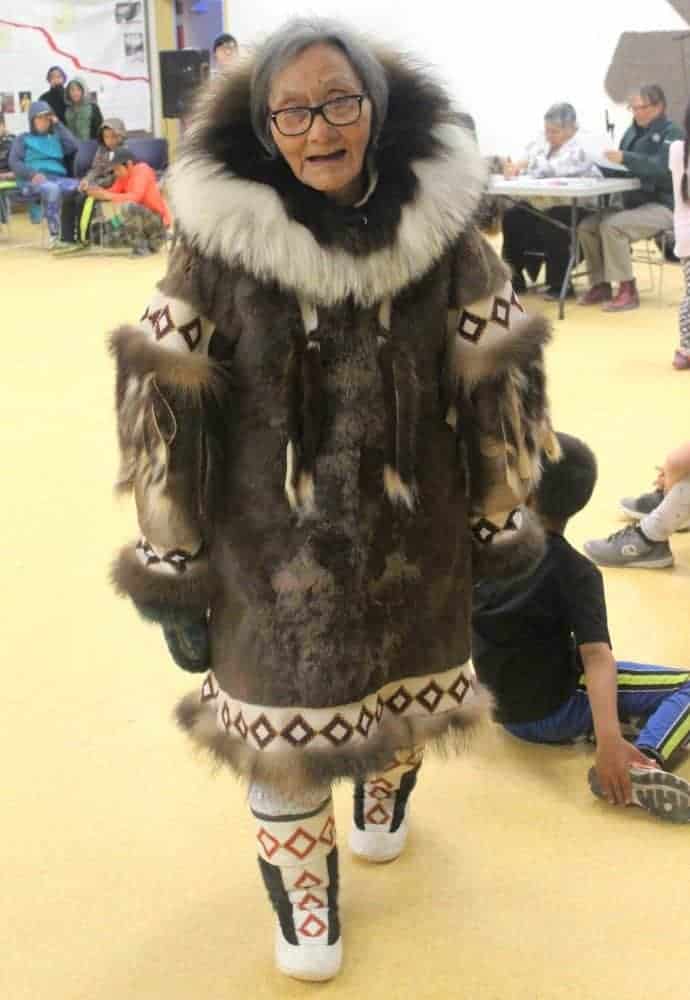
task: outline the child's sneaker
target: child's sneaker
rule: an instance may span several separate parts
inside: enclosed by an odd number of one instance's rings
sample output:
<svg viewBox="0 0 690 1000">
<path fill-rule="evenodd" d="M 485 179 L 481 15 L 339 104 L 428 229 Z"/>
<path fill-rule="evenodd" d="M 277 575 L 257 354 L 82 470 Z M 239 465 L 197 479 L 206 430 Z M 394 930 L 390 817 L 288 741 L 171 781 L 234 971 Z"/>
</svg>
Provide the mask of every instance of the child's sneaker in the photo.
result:
<svg viewBox="0 0 690 1000">
<path fill-rule="evenodd" d="M 669 822 L 682 823 L 690 823 L 690 783 L 678 776 L 658 768 L 631 767 L 630 772 L 632 787 L 632 795 L 634 804 L 656 816 Z M 591 791 L 599 798 L 605 798 L 594 767 L 589 770 L 588 778 Z"/>
<path fill-rule="evenodd" d="M 667 541 L 655 542 L 646 540 L 636 525 L 630 525 L 605 538 L 586 542 L 583 547 L 589 558 L 599 565 L 610 567 L 663 568 L 672 566 L 674 562 L 673 555 Z"/>
<path fill-rule="evenodd" d="M 664 499 L 663 491 L 659 489 L 654 490 L 636 497 L 624 497 L 619 501 L 621 509 L 629 517 L 634 520 L 638 520 L 655 510 Z"/>
</svg>

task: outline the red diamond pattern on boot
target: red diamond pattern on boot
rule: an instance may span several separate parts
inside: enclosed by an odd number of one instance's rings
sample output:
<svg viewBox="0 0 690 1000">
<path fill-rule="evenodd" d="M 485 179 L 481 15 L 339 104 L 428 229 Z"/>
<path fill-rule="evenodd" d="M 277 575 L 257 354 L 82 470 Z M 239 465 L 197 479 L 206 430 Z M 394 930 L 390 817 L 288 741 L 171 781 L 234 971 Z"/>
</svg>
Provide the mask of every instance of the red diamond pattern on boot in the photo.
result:
<svg viewBox="0 0 690 1000">
<path fill-rule="evenodd" d="M 394 790 L 394 786 L 383 777 L 379 777 L 366 785 L 368 795 L 378 800 L 382 800 L 389 797 Z"/>
<path fill-rule="evenodd" d="M 280 846 L 280 842 L 268 832 L 265 828 L 261 827 L 257 835 L 257 838 L 261 845 L 266 856 L 270 859 Z"/>
<path fill-rule="evenodd" d="M 391 814 L 385 809 L 383 807 L 380 802 L 377 802 L 375 806 L 370 809 L 365 816 L 366 821 L 375 825 L 381 825 L 389 823 L 391 820 Z"/>
<path fill-rule="evenodd" d="M 329 816 L 319 836 L 318 841 L 329 846 L 335 846 L 335 822 L 333 817 Z"/>
<path fill-rule="evenodd" d="M 302 889 L 314 888 L 323 884 L 323 880 L 314 875 L 309 871 L 305 869 L 303 873 L 294 884 L 295 888 Z"/>
<path fill-rule="evenodd" d="M 318 841 L 300 826 L 283 845 L 284 849 L 288 851 L 300 860 L 303 860 L 313 849 Z"/>
<path fill-rule="evenodd" d="M 307 892 L 297 904 L 297 908 L 301 910 L 307 910 L 320 909 L 328 906 L 327 899 L 323 899 L 311 892 Z"/>
<path fill-rule="evenodd" d="M 313 913 L 310 913 L 303 923 L 297 928 L 298 932 L 312 939 L 321 936 L 327 929 L 327 925 Z"/>
</svg>

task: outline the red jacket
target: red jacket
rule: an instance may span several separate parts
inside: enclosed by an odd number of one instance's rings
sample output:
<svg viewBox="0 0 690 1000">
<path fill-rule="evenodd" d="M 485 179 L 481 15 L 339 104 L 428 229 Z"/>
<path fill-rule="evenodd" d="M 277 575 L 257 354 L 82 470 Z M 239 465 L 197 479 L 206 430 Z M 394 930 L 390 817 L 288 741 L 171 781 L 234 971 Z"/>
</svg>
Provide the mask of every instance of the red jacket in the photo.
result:
<svg viewBox="0 0 690 1000">
<path fill-rule="evenodd" d="M 159 189 L 154 171 L 148 164 L 141 162 L 133 165 L 126 177 L 117 179 L 109 189 L 113 202 L 122 202 L 131 201 L 141 204 L 162 217 L 167 228 L 170 224 L 171 218 L 169 209 Z"/>
</svg>

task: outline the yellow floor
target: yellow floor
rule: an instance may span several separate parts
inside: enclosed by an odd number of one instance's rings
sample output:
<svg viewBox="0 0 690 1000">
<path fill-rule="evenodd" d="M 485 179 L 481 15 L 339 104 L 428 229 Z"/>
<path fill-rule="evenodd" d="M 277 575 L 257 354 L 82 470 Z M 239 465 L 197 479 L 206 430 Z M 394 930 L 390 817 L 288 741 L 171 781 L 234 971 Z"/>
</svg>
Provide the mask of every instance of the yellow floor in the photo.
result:
<svg viewBox="0 0 690 1000">
<path fill-rule="evenodd" d="M 633 811 L 615 810 L 592 799 L 585 781 L 591 750 L 523 746 L 496 730 L 459 762 L 429 762 L 414 798 L 414 829 L 407 854 L 392 866 L 369 868 L 342 851 L 342 897 L 346 958 L 341 978 L 325 988 L 286 981 L 272 969 L 270 914 L 258 881 L 250 824 L 239 785 L 196 760 L 169 720 L 171 705 L 191 684 L 168 661 L 159 635 L 112 595 L 105 577 L 114 547 L 135 533 L 130 509 L 116 506 L 109 489 L 116 473 L 112 369 L 104 348 L 104 329 L 139 316 L 165 259 L 52 259 L 38 248 L 8 249 L 0 242 L 2 322 L 3 604 L 4 695 L 0 723 L 4 762 L 0 851 L 0 995 L 7 1000 L 197 1000 L 328 997 L 493 1000 L 682 1000 L 690 994 L 690 828 L 665 826 Z M 600 482 L 590 507 L 571 526 L 575 544 L 617 528 L 616 499 L 646 488 L 666 448 L 688 437 L 690 376 L 669 366 L 677 336 L 678 269 L 668 268 L 666 305 L 644 295 L 642 310 L 621 317 L 573 307 L 557 330 L 548 360 L 555 423 L 589 441 L 600 458 Z M 606 572 L 612 632 L 617 656 L 685 666 L 689 663 L 690 534 L 674 537 L 675 570 Z M 349 789 L 336 793 L 341 835 L 348 825 Z"/>
</svg>

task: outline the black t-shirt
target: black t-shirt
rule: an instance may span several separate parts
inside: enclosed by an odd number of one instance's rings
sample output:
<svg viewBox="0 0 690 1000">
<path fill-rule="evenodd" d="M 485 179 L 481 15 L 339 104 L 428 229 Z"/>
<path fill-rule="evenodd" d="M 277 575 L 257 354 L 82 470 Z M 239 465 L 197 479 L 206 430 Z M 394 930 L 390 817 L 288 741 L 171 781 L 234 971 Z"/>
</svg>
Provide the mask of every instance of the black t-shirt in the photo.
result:
<svg viewBox="0 0 690 1000">
<path fill-rule="evenodd" d="M 602 575 L 596 566 L 570 546 L 561 535 L 548 534 L 546 555 L 535 571 L 528 577 L 502 583 L 483 581 L 474 587 L 473 630 L 473 661 L 479 677 L 493 692 L 497 703 L 497 719 L 506 723 L 535 721 L 549 716 L 573 694 L 582 670 L 578 645 L 602 641 L 610 646 Z"/>
</svg>

